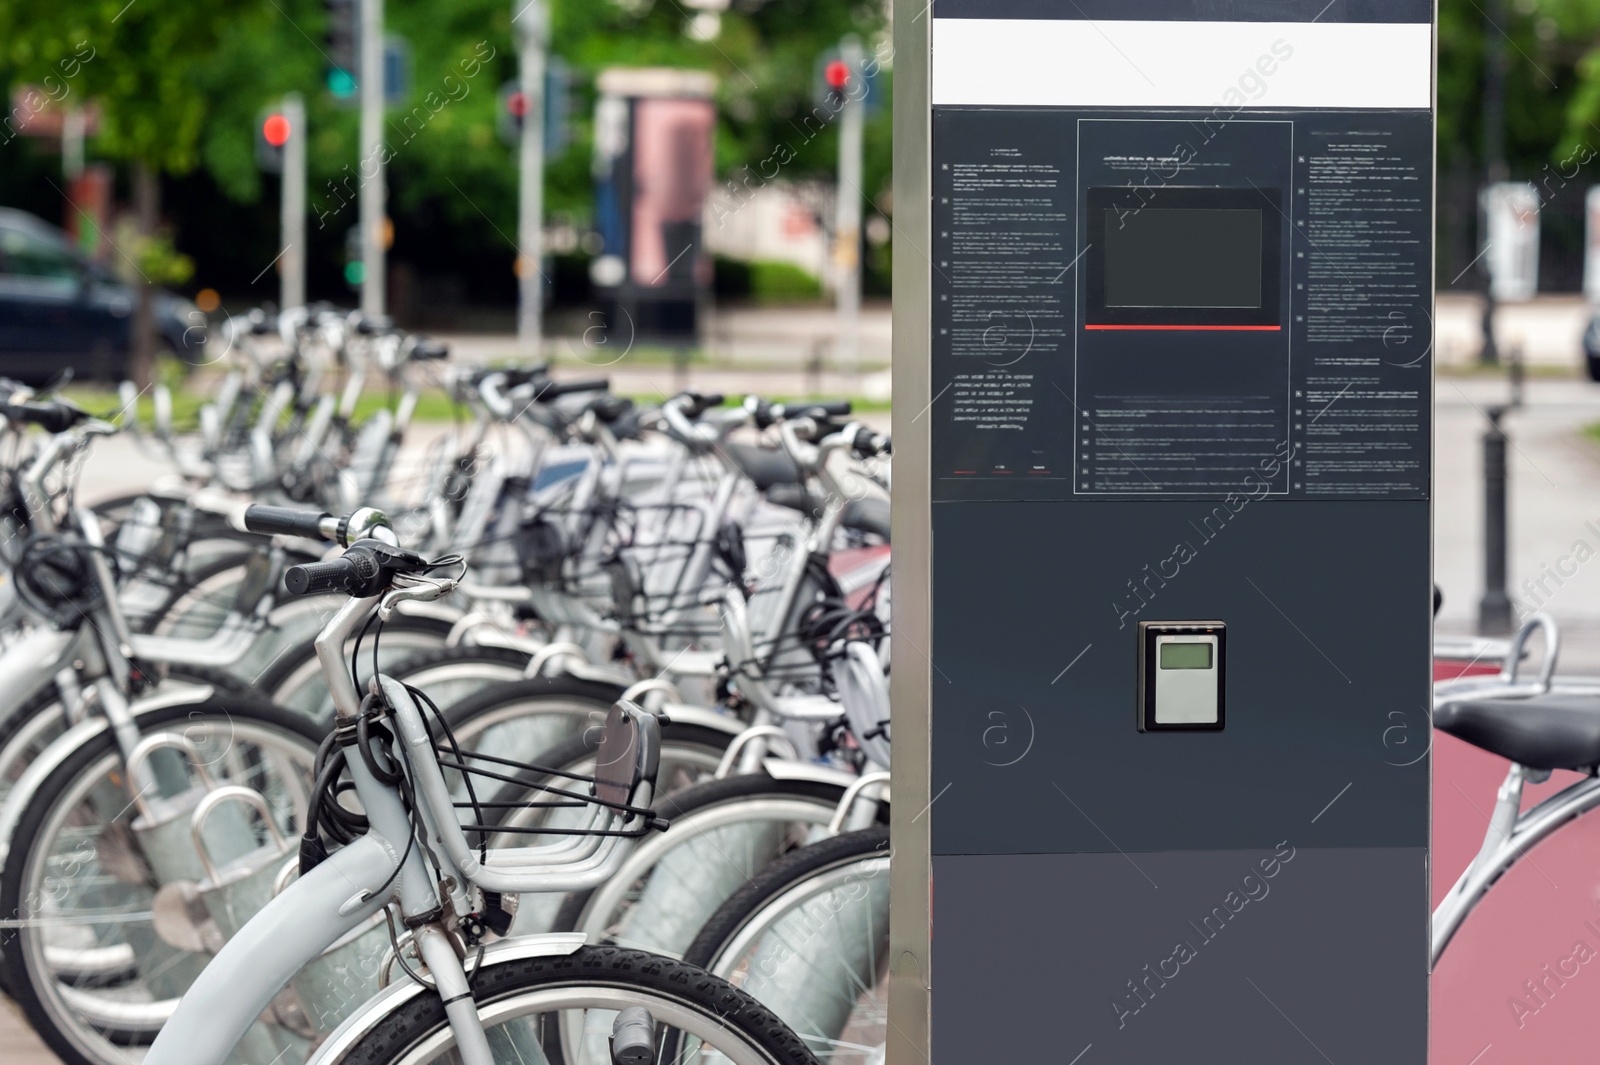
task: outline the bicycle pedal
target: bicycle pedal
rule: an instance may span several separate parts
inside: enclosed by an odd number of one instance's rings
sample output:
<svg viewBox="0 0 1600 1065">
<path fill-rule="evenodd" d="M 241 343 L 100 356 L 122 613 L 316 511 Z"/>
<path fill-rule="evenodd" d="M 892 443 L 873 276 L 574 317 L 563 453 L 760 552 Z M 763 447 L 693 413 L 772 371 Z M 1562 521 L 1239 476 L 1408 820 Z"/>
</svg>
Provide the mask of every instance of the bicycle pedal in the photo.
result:
<svg viewBox="0 0 1600 1065">
<path fill-rule="evenodd" d="M 612 1065 L 656 1065 L 655 1022 L 648 1009 L 636 1006 L 621 1010 L 614 1023 L 611 1038 L 611 1055 Z"/>
</svg>

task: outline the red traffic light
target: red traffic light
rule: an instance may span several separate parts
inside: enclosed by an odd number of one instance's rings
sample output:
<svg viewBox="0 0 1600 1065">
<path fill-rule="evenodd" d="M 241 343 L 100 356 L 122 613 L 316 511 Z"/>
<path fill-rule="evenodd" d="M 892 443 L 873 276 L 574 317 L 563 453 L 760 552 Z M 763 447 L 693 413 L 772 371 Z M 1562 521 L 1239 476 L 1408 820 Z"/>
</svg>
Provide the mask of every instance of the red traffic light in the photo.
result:
<svg viewBox="0 0 1600 1065">
<path fill-rule="evenodd" d="M 268 144 L 275 148 L 284 146 L 289 138 L 291 133 L 290 123 L 286 117 L 278 112 L 268 116 L 263 123 L 262 131 L 263 137 Z"/>
<path fill-rule="evenodd" d="M 851 73 L 849 65 L 841 59 L 835 59 L 827 63 L 824 73 L 825 80 L 831 89 L 842 92 L 848 85 L 851 79 Z"/>
<path fill-rule="evenodd" d="M 529 100 L 527 94 L 521 91 L 516 91 L 509 94 L 506 98 L 506 106 L 510 115 L 519 119 L 525 117 L 529 110 Z"/>
</svg>

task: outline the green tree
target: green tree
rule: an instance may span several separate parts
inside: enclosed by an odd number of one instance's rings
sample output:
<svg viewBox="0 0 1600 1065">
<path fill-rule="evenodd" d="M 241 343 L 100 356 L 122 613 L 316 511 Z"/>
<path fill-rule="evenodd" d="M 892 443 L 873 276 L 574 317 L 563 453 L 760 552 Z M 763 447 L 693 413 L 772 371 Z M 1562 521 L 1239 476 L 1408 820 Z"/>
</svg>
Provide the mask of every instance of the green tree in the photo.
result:
<svg viewBox="0 0 1600 1065">
<path fill-rule="evenodd" d="M 58 102 L 93 101 L 101 108 L 102 124 L 95 148 L 101 154 L 130 163 L 137 233 L 130 247 L 118 247 L 119 259 L 138 281 L 132 372 L 137 380 L 150 381 L 156 345 L 151 294 L 153 284 L 181 279 L 182 259 L 174 256 L 158 235 L 160 172 L 183 173 L 196 165 L 198 144 L 214 97 L 196 90 L 226 34 L 263 29 L 271 8 L 254 0 L 83 0 L 68 4 L 37 3 L 0 5 L 0 54 L 17 80 L 46 87 L 61 83 L 65 89 Z M 177 264 L 163 273 L 161 264 Z"/>
</svg>

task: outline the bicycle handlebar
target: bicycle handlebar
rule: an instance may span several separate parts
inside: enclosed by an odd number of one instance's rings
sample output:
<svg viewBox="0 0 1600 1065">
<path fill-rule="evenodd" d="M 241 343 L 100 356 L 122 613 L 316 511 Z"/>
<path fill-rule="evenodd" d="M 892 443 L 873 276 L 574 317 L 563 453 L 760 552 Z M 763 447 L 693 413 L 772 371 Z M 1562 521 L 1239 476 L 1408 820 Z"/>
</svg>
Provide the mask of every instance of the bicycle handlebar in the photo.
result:
<svg viewBox="0 0 1600 1065">
<path fill-rule="evenodd" d="M 607 391 L 610 387 L 609 378 L 597 378 L 563 382 L 553 382 L 541 388 L 536 398 L 540 400 L 553 399 L 564 395 L 595 391 Z"/>
<path fill-rule="evenodd" d="M 369 554 L 352 552 L 329 561 L 298 564 L 287 569 L 284 578 L 285 587 L 290 594 L 298 596 L 338 591 L 355 594 L 356 590 L 378 575 L 379 569 L 377 562 Z"/>
<path fill-rule="evenodd" d="M 297 536 L 317 540 L 334 538 L 333 531 L 330 527 L 336 520 L 327 513 L 299 509 L 255 504 L 246 508 L 241 519 L 246 531 L 263 535 L 280 535 Z"/>
<path fill-rule="evenodd" d="M 10 421 L 37 426 L 51 433 L 63 433 L 90 419 L 90 414 L 75 405 L 62 400 L 34 401 L 0 404 L 0 414 Z"/>
<path fill-rule="evenodd" d="M 766 429 L 786 419 L 811 418 L 821 421 L 839 417 L 847 417 L 852 411 L 852 403 L 847 400 L 821 401 L 796 404 L 773 403 L 755 396 L 749 396 L 745 405 L 752 417 L 754 425 L 760 429 Z"/>
</svg>

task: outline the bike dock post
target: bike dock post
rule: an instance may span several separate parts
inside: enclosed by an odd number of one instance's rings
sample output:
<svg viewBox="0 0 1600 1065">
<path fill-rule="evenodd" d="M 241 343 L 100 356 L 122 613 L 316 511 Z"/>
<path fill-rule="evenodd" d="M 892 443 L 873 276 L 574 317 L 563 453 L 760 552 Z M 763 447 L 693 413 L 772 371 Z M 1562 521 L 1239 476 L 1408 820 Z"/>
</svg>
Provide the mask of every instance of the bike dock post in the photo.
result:
<svg viewBox="0 0 1600 1065">
<path fill-rule="evenodd" d="M 895 259 L 893 843 L 888 1062 L 1054 1061 L 1066 1065 L 1167 1062 L 1427 1062 L 1429 935 L 1429 715 L 1431 692 L 1434 139 L 1434 6 L 1419 0 L 1214 4 L 1175 0 L 897 0 L 895 12 Z"/>
</svg>

